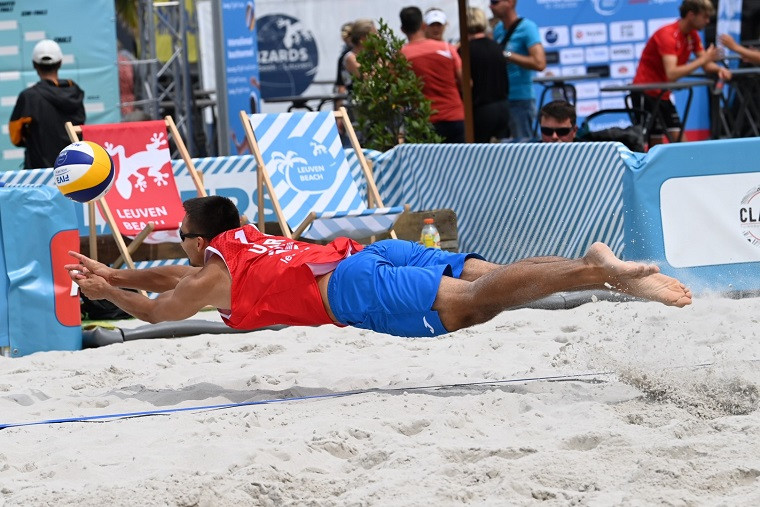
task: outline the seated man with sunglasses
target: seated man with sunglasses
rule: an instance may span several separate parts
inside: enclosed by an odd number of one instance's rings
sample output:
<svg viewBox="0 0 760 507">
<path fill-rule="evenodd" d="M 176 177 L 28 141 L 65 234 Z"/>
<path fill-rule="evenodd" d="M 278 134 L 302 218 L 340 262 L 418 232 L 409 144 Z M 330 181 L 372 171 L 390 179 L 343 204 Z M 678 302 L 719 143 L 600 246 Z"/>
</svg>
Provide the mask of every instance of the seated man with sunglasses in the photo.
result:
<svg viewBox="0 0 760 507">
<path fill-rule="evenodd" d="M 539 122 L 542 142 L 573 142 L 577 131 L 575 106 L 563 100 L 557 100 L 548 103 L 542 107 L 539 113 Z"/>
<path fill-rule="evenodd" d="M 89 299 L 107 299 L 135 317 L 150 322 L 186 319 L 207 306 L 216 307 L 227 326 L 245 330 L 275 325 L 347 325 L 395 335 L 413 337 L 436 336 L 488 321 L 503 311 L 561 291 L 588 289 L 611 289 L 680 308 L 691 303 L 691 292 L 676 279 L 659 273 L 656 265 L 622 261 L 603 243 L 594 243 L 582 259 L 547 257 L 527 259 L 508 265 L 489 263 L 476 254 L 456 253 L 425 247 L 410 241 L 390 239 L 363 246 L 348 238 L 338 238 L 325 246 L 261 233 L 254 225 L 241 226 L 235 203 L 221 195 L 189 199 L 183 203 L 186 214 L 181 225 L 182 248 L 190 259 L 190 266 L 162 266 L 145 269 L 114 269 L 76 252 L 69 252 L 78 262 L 64 267 Z M 145 290 L 160 293 L 155 300 L 119 287 Z"/>
</svg>

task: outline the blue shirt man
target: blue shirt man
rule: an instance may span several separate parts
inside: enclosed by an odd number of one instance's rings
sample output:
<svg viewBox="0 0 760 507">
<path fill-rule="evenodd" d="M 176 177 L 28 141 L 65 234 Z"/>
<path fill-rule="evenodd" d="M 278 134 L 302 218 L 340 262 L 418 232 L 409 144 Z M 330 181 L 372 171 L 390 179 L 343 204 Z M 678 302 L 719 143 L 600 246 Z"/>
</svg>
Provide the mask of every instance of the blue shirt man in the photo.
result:
<svg viewBox="0 0 760 507">
<path fill-rule="evenodd" d="M 541 43 L 538 27 L 534 21 L 518 17 L 515 9 L 517 0 L 490 0 L 490 7 L 494 16 L 500 20 L 494 29 L 494 39 L 502 44 L 511 27 L 517 23 L 504 47 L 508 63 L 510 119 L 511 138 L 516 142 L 533 140 L 533 131 L 536 120 L 536 107 L 535 94 L 532 81 L 535 71 L 542 71 L 546 66 L 545 52 Z"/>
</svg>

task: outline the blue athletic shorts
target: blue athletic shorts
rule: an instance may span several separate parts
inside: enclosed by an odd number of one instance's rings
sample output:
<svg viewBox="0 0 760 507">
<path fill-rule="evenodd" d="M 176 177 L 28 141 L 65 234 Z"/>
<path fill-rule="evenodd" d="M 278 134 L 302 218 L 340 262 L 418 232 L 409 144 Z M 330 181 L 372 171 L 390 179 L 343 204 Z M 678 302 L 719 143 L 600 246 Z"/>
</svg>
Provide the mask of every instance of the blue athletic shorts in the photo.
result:
<svg viewBox="0 0 760 507">
<path fill-rule="evenodd" d="M 328 285 L 328 300 L 335 317 L 343 324 L 398 336 L 411 337 L 434 336 L 447 333 L 436 311 L 432 310 L 442 276 L 460 277 L 466 260 L 470 258 L 483 258 L 476 254 L 453 253 L 425 247 L 413 242 L 397 240 L 383 240 L 370 245 L 339 263 L 332 275 Z"/>
</svg>

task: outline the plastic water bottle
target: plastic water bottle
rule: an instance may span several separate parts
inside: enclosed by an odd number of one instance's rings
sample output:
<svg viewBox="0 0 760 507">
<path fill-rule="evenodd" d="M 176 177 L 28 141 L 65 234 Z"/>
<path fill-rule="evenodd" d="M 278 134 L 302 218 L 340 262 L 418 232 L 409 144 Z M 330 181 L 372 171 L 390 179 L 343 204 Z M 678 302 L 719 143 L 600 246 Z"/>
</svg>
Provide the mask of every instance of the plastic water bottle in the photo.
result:
<svg viewBox="0 0 760 507">
<path fill-rule="evenodd" d="M 436 248 L 440 249 L 440 237 L 439 232 L 435 226 L 433 218 L 426 218 L 424 221 L 424 225 L 421 232 L 420 242 L 423 246 L 428 247 Z"/>
</svg>

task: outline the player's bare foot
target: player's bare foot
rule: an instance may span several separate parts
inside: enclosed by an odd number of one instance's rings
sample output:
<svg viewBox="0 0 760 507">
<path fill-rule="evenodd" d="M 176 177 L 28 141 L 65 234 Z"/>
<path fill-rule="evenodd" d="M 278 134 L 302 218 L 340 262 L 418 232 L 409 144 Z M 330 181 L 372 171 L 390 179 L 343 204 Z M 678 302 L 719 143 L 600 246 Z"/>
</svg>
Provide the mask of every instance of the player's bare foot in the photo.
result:
<svg viewBox="0 0 760 507">
<path fill-rule="evenodd" d="M 642 278 L 634 278 L 621 281 L 615 285 L 615 288 L 627 294 L 641 298 L 662 303 L 671 306 L 682 307 L 691 304 L 692 300 L 692 295 L 690 289 L 676 279 L 660 273 L 656 273 Z"/>
<path fill-rule="evenodd" d="M 659 269 L 656 265 L 629 261 L 623 261 L 616 257 L 607 245 L 600 243 L 594 243 L 590 248 L 584 259 L 589 264 L 600 267 L 604 270 L 609 285 L 615 289 L 635 297 L 663 303 L 667 305 L 681 307 L 692 303 L 692 292 L 683 284 L 675 278 L 659 273 Z"/>
<path fill-rule="evenodd" d="M 615 256 L 609 247 L 603 243 L 597 242 L 592 244 L 587 253 L 584 257 L 584 261 L 589 264 L 603 269 L 608 283 L 616 285 L 617 281 L 632 278 L 641 278 L 659 272 L 659 268 L 656 265 L 630 261 L 624 261 Z"/>
</svg>

